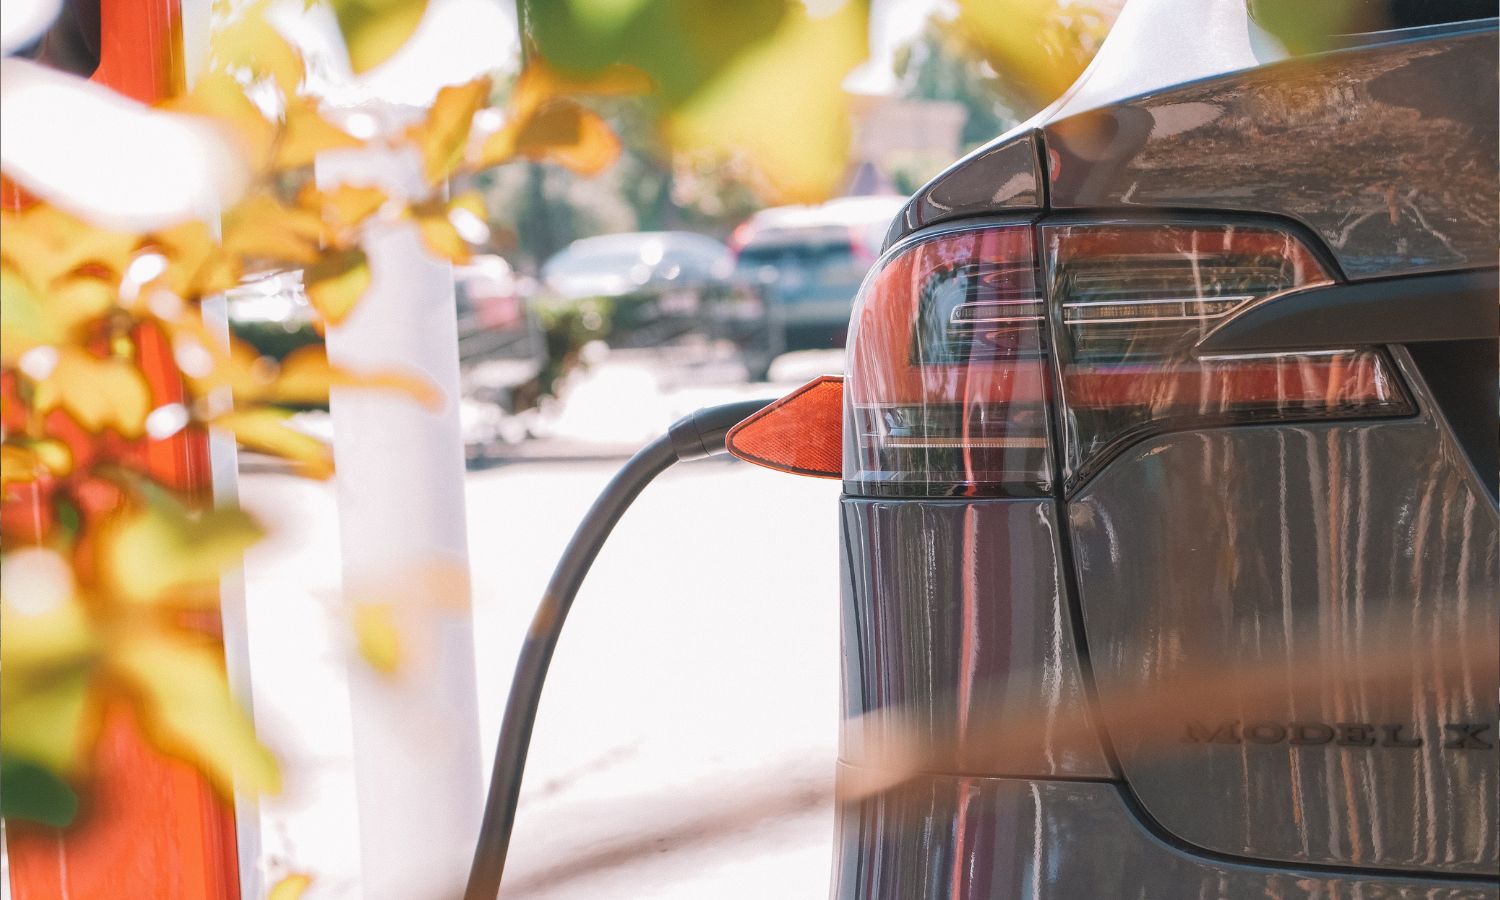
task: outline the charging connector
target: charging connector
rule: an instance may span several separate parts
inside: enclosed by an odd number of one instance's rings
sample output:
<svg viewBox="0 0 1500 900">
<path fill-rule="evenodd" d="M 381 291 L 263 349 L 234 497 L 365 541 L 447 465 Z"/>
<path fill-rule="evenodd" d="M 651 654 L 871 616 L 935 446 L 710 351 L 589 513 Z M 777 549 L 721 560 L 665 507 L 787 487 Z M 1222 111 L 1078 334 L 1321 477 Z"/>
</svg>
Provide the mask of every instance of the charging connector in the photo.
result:
<svg viewBox="0 0 1500 900">
<path fill-rule="evenodd" d="M 493 900 L 498 896 L 533 727 L 548 667 L 569 609 L 594 559 L 616 523 L 645 486 L 674 463 L 725 454 L 725 436 L 733 426 L 774 401 L 755 399 L 701 409 L 671 425 L 668 434 L 656 439 L 633 456 L 613 478 L 588 511 L 562 554 L 535 614 L 519 656 L 501 726 L 480 832 L 464 896 L 465 900 Z"/>
</svg>

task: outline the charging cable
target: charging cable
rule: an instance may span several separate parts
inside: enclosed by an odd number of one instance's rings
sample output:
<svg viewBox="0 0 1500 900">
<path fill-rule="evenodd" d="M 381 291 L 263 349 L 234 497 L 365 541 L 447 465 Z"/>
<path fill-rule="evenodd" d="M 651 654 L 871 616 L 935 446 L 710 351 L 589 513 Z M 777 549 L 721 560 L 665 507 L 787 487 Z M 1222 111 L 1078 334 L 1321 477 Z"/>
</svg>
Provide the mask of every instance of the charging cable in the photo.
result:
<svg viewBox="0 0 1500 900">
<path fill-rule="evenodd" d="M 667 434 L 655 440 L 631 457 L 600 494 L 579 525 L 556 566 L 530 626 L 518 660 L 500 730 L 487 798 L 464 900 L 493 900 L 498 897 L 532 732 L 547 671 L 569 609 L 595 557 L 622 515 L 648 483 L 676 462 L 700 459 L 725 453 L 725 435 L 734 425 L 770 404 L 772 400 L 751 400 L 704 408 L 673 423 Z"/>
</svg>

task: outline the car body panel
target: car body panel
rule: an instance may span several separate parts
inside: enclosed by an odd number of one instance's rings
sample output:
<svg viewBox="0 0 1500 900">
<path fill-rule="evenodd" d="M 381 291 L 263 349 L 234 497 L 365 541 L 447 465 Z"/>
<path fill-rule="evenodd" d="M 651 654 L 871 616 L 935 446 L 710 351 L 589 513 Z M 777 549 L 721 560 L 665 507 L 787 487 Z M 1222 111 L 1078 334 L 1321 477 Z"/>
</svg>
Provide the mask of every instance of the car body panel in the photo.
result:
<svg viewBox="0 0 1500 900">
<path fill-rule="evenodd" d="M 1283 216 L 1303 223 L 1321 236 L 1349 279 L 1492 266 L 1500 216 L 1490 199 L 1500 190 L 1500 158 L 1497 154 L 1497 49 L 1495 20 L 1391 33 L 1386 41 L 1292 59 L 1248 17 L 1241 0 L 1131 0 L 1080 81 L 1056 103 L 948 168 L 916 193 L 887 236 L 886 246 L 934 222 L 1023 208 L 1082 209 L 1207 209 Z M 1017 190 L 1036 159 L 1036 190 Z M 1181 41 L 1185 23 L 1191 23 L 1193 41 Z"/>
<path fill-rule="evenodd" d="M 846 551 L 843 608 L 844 707 L 841 758 L 854 764 L 869 763 L 874 749 L 901 746 L 921 759 L 907 763 L 929 771 L 1106 778 L 1114 775 L 1093 727 L 1074 727 L 1089 716 L 1071 620 L 1064 593 L 1055 505 L 1053 500 L 893 501 L 846 498 L 841 507 Z M 1022 747 L 998 748 L 983 730 L 993 722 L 1033 723 L 1039 739 Z"/>
<path fill-rule="evenodd" d="M 1050 781 L 947 775 L 918 775 L 892 790 L 847 803 L 838 810 L 837 859 L 832 896 L 838 900 L 912 900 L 1079 900 L 1083 898 L 1197 898 L 1201 900 L 1302 900 L 1495 900 L 1500 891 L 1491 880 L 1415 880 L 1392 875 L 1264 867 L 1206 856 L 1164 840 L 1141 825 L 1117 784 L 1083 781 Z M 840 784 L 863 783 L 861 772 L 841 765 Z"/>
<path fill-rule="evenodd" d="M 1011 210 L 1038 209 L 1043 205 L 1045 184 L 1036 132 L 1022 129 L 984 147 L 951 166 L 918 191 L 895 218 L 886 239 L 886 247 L 915 231 L 941 222 Z"/>
<path fill-rule="evenodd" d="M 1281 215 L 1305 224 L 1318 234 L 1350 279 L 1494 265 L 1497 230 L 1497 147 L 1496 32 L 1492 26 L 1420 40 L 1351 49 L 1276 64 L 1157 92 L 1047 124 L 1043 130 L 1048 159 L 1050 205 L 1055 209 L 1196 208 Z"/>
<path fill-rule="evenodd" d="M 1497 694 L 1492 643 L 1500 618 L 1500 513 L 1471 460 L 1492 458 L 1460 441 L 1440 406 L 1405 348 L 1388 346 L 1418 413 L 1384 420 L 1187 427 L 1144 434 L 1070 492 L 1056 534 L 1063 604 L 1079 630 L 1071 645 L 1085 696 L 1103 726 L 1104 762 L 1124 775 L 1116 784 L 1085 766 L 1079 775 L 984 770 L 982 749 L 931 765 L 895 790 L 853 802 L 841 811 L 835 897 L 1497 897 Z M 948 168 L 913 197 L 886 237 L 887 252 L 932 225 L 957 229 L 1037 209 L 1043 221 L 1196 218 L 1276 224 L 1305 237 L 1338 283 L 1493 268 L 1497 238 L 1496 20 L 1370 35 L 1335 51 L 1292 59 L 1248 18 L 1243 0 L 1130 0 L 1091 66 L 1059 102 Z M 915 706 L 939 738 L 976 707 L 952 700 L 948 686 L 969 681 L 956 613 L 964 589 L 996 606 L 968 613 L 971 633 L 996 635 L 1018 606 L 1047 609 L 1033 580 L 1014 580 L 1038 560 L 1022 532 L 986 523 L 979 546 L 953 537 L 992 500 L 844 500 L 846 707 L 851 714 Z M 1181 722 L 1171 698 L 1193 674 L 1211 672 L 1236 741 L 1202 740 L 1222 723 Z M 889 724 L 846 727 L 846 765 Z M 1283 671 L 1286 693 L 1255 690 L 1245 678 Z M 875 620 L 906 629 L 877 639 L 864 632 Z M 1026 715 L 1024 697 L 1001 695 L 1011 717 Z M 1162 696 L 1157 710 L 1116 701 Z"/>
<path fill-rule="evenodd" d="M 1495 660 L 1464 640 L 1494 634 L 1500 625 L 1500 514 L 1420 390 L 1421 415 L 1407 420 L 1221 428 L 1161 435 L 1135 444 L 1084 486 L 1068 505 L 1073 557 L 1100 708 L 1126 778 L 1145 809 L 1171 833 L 1210 850 L 1268 860 L 1466 873 L 1497 873 L 1497 777 Z M 1222 713 L 1211 721 L 1173 713 L 1170 701 L 1206 670 L 1225 673 Z M 1150 691 L 1164 698 L 1161 716 L 1148 722 L 1120 720 L 1118 699 Z M 1469 746 L 1453 747 L 1459 724 L 1486 726 Z M 1285 689 L 1265 691 L 1265 677 L 1285 678 Z M 1308 685 L 1309 666 L 1324 676 Z"/>
</svg>

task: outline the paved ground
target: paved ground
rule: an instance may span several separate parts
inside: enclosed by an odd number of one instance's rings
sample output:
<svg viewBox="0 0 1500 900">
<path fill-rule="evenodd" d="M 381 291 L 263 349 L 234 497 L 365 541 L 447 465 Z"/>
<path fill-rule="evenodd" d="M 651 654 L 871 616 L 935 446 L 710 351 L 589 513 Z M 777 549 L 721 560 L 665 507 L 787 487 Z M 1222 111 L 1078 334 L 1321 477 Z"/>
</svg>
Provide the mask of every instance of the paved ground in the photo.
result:
<svg viewBox="0 0 1500 900">
<path fill-rule="evenodd" d="M 580 596 L 554 663 L 540 715 L 507 880 L 509 898 L 794 898 L 827 896 L 832 833 L 831 776 L 835 749 L 838 687 L 836 483 L 780 476 L 738 463 L 714 460 L 677 467 L 642 495 L 603 550 Z M 269 874 L 306 870 L 318 876 L 309 898 L 355 897 L 358 854 L 344 671 L 350 641 L 338 612 L 337 530 L 332 487 L 272 473 L 251 473 L 241 483 L 245 504 L 277 525 L 277 533 L 247 560 L 257 721 L 287 758 L 288 790 L 262 806 L 265 852 Z M 576 521 L 615 469 L 616 461 L 511 463 L 467 476 L 467 497 L 484 747 L 492 747 L 516 650 L 537 597 Z M 625 406 L 639 397 L 659 417 L 757 390 L 709 384 L 623 362 L 569 402 L 578 423 L 590 408 L 613 423 L 596 433 L 617 444 L 645 413 Z M 555 439 L 576 449 L 581 440 L 577 428 Z"/>
</svg>

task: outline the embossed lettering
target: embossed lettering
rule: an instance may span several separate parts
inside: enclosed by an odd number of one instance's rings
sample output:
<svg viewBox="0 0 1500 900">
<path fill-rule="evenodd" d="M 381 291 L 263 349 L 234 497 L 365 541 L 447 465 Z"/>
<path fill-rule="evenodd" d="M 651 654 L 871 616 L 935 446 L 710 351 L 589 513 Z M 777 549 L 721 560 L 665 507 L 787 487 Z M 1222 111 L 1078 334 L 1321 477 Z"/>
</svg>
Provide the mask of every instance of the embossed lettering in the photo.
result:
<svg viewBox="0 0 1500 900">
<path fill-rule="evenodd" d="M 1404 738 L 1400 735 L 1407 726 L 1399 724 L 1387 724 L 1380 726 L 1385 735 L 1379 746 L 1386 747 L 1416 748 L 1422 746 L 1424 741 L 1419 737 Z"/>
<path fill-rule="evenodd" d="M 1185 733 L 1181 739 L 1181 743 L 1215 743 L 1236 744 L 1240 743 L 1237 721 L 1229 721 L 1221 723 L 1212 729 L 1197 721 L 1187 723 Z"/>
<path fill-rule="evenodd" d="M 1287 728 L 1277 723 L 1269 722 L 1257 722 L 1245 726 L 1245 740 L 1260 744 L 1277 744 L 1286 738 Z"/>
<path fill-rule="evenodd" d="M 1326 744 L 1332 741 L 1335 735 L 1334 728 L 1324 723 L 1297 722 L 1290 725 L 1291 737 L 1289 743 L 1299 745 L 1317 745 Z"/>
<path fill-rule="evenodd" d="M 1450 739 L 1443 745 L 1445 749 L 1477 749 L 1484 750 L 1493 749 L 1493 745 L 1481 739 L 1481 735 L 1491 727 L 1487 723 L 1455 723 L 1444 725 L 1445 729 L 1450 733 Z"/>
</svg>

